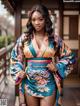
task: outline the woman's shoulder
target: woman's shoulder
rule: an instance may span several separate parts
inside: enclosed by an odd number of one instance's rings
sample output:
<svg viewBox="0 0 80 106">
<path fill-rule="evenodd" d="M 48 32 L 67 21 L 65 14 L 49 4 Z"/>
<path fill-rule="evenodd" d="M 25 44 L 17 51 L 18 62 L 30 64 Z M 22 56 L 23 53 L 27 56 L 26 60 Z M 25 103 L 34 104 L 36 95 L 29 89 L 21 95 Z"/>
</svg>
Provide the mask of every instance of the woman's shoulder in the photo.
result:
<svg viewBox="0 0 80 106">
<path fill-rule="evenodd" d="M 60 36 L 61 35 L 54 34 L 54 41 L 57 43 L 62 42 L 62 40 Z"/>
<path fill-rule="evenodd" d="M 62 46 L 63 41 L 59 35 L 57 34 L 52 33 L 51 37 L 51 41 L 52 39 L 56 44 L 58 46 Z"/>
<path fill-rule="evenodd" d="M 25 40 L 27 36 L 27 33 L 22 33 L 20 37 L 20 38 L 23 42 L 24 38 Z"/>
<path fill-rule="evenodd" d="M 27 41 L 28 38 L 26 33 L 22 33 L 18 38 L 16 42 L 18 45 L 22 46 L 25 41 Z"/>
<path fill-rule="evenodd" d="M 60 38 L 60 36 L 56 34 L 52 33 L 50 36 L 50 39 L 56 41 L 54 42 L 58 42 Z"/>
<path fill-rule="evenodd" d="M 19 41 L 20 42 L 24 42 L 22 41 L 27 40 L 28 36 L 28 34 L 26 33 L 22 33 L 21 36 L 17 39 L 17 43 Z"/>
</svg>

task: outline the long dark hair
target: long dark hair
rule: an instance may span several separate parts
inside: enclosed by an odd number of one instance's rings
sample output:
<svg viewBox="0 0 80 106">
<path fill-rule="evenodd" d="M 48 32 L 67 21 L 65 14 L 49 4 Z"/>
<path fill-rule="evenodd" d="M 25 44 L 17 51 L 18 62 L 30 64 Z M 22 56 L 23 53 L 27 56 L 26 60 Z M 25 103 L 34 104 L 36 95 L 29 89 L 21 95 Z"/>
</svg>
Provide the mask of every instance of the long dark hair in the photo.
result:
<svg viewBox="0 0 80 106">
<path fill-rule="evenodd" d="M 45 20 L 45 32 L 47 33 L 48 37 L 49 40 L 53 40 L 54 47 L 56 50 L 56 42 L 54 40 L 54 36 L 52 26 L 52 24 L 49 14 L 47 7 L 45 7 L 45 6 L 41 4 L 36 4 L 38 5 L 34 5 L 30 11 L 28 18 L 29 18 L 28 22 L 26 26 L 27 28 L 26 35 L 28 39 L 29 43 L 33 37 L 33 33 L 35 30 L 31 22 L 32 14 L 36 11 L 40 12 Z"/>
<path fill-rule="evenodd" d="M 30 11 L 29 18 L 28 22 L 26 26 L 27 26 L 27 34 L 30 39 L 33 37 L 33 33 L 32 35 L 33 31 L 35 31 L 34 27 L 33 27 L 31 22 L 32 14 L 36 11 L 40 12 L 45 20 L 45 31 L 48 35 L 49 38 L 51 36 L 53 31 L 52 27 L 52 23 L 49 15 L 48 10 L 45 6 L 41 4 L 36 4 L 38 5 L 34 5 Z"/>
</svg>

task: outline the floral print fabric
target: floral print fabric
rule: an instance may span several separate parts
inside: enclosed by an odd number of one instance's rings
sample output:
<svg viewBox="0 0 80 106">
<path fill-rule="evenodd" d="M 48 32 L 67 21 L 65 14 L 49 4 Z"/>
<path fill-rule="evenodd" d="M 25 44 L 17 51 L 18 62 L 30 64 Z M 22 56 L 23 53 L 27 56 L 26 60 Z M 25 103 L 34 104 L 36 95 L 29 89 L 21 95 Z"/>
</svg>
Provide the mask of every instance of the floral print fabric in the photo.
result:
<svg viewBox="0 0 80 106">
<path fill-rule="evenodd" d="M 47 36 L 44 39 L 40 49 L 39 49 L 37 44 L 36 41 L 35 37 L 32 39 L 29 45 L 27 44 L 27 40 L 24 44 L 24 46 L 22 43 L 25 39 L 25 34 L 23 34 L 17 41 L 17 42 L 12 51 L 11 56 L 11 73 L 15 81 L 17 78 L 17 73 L 22 70 L 27 72 L 26 73 L 27 78 L 26 79 L 22 81 L 22 85 L 20 89 L 24 94 L 24 86 L 28 94 L 35 96 L 44 97 L 44 96 L 48 96 L 52 95 L 55 90 L 55 84 L 54 77 L 50 70 L 49 70 L 46 68 L 47 64 L 51 62 L 54 57 L 56 50 L 54 48 L 54 43 L 53 43 L 55 40 L 57 48 L 59 48 L 59 54 L 60 54 L 58 59 L 56 63 L 56 67 L 58 71 L 58 72 L 62 78 L 65 78 L 66 76 L 67 70 L 67 66 L 70 64 L 74 63 L 75 60 L 74 55 L 70 49 L 70 48 L 65 45 L 65 44 L 59 36 L 54 36 L 54 39 L 50 41 L 49 40 Z M 36 54 L 36 58 L 34 58 L 34 56 L 31 52 L 29 48 L 30 47 L 34 48 L 34 50 Z M 27 58 L 26 65 L 25 64 L 25 58 Z"/>
</svg>

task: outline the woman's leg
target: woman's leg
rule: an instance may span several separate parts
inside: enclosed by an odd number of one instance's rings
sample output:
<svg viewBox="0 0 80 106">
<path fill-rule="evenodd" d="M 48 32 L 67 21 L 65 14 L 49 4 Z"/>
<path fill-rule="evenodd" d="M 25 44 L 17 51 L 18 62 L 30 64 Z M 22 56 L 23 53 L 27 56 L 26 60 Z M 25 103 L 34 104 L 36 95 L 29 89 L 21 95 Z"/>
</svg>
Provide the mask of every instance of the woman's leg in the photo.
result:
<svg viewBox="0 0 80 106">
<path fill-rule="evenodd" d="M 39 98 L 31 96 L 27 94 L 25 95 L 26 97 L 27 106 L 41 106 L 38 104 L 40 104 L 39 100 L 40 102 Z"/>
<path fill-rule="evenodd" d="M 25 98 L 24 94 L 20 91 L 19 92 L 19 103 L 20 105 L 18 106 L 26 106 L 25 99 Z"/>
<path fill-rule="evenodd" d="M 40 100 L 40 106 L 54 106 L 56 98 L 56 92 L 54 92 L 53 95 L 45 97 L 41 99 Z"/>
<path fill-rule="evenodd" d="M 41 106 L 39 105 L 40 103 L 40 99 L 36 97 L 32 96 L 31 96 L 27 93 L 26 84 L 24 88 L 25 88 L 25 94 L 26 102 L 27 106 Z"/>
</svg>

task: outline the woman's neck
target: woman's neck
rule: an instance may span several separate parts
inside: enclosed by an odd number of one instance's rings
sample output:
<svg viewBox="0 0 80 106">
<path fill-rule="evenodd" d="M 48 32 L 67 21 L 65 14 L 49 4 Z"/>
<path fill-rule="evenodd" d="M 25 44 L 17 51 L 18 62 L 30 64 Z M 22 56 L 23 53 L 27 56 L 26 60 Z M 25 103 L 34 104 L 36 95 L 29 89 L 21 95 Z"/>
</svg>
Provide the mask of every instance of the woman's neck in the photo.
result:
<svg viewBox="0 0 80 106">
<path fill-rule="evenodd" d="M 43 37 L 46 35 L 44 31 L 39 31 L 41 32 L 34 32 L 35 37 L 36 36 Z"/>
</svg>

